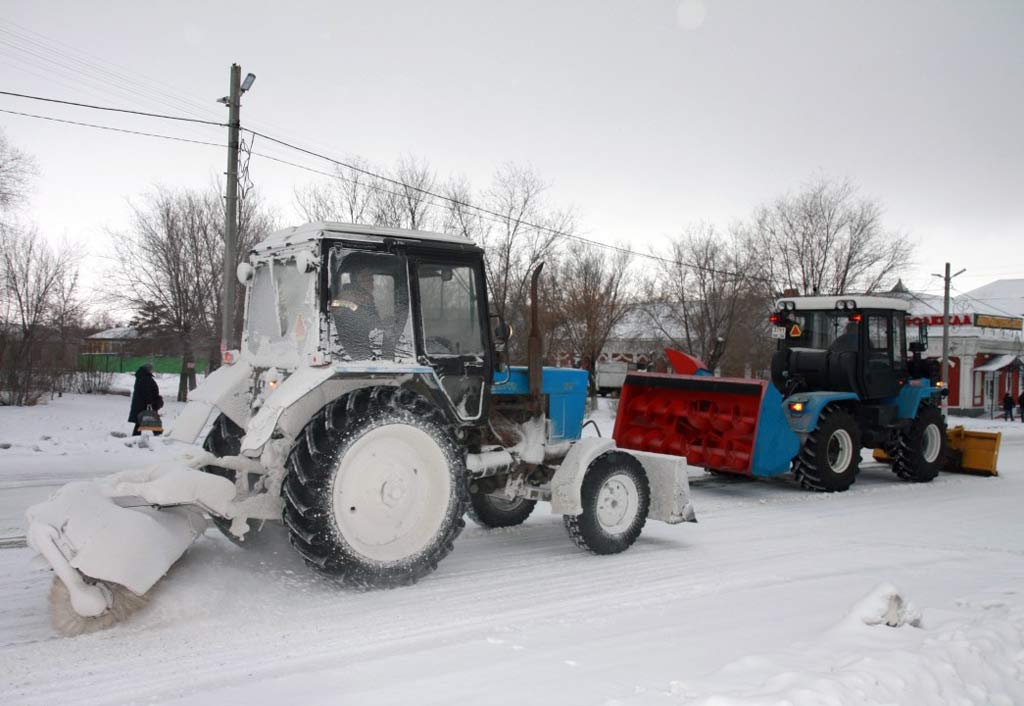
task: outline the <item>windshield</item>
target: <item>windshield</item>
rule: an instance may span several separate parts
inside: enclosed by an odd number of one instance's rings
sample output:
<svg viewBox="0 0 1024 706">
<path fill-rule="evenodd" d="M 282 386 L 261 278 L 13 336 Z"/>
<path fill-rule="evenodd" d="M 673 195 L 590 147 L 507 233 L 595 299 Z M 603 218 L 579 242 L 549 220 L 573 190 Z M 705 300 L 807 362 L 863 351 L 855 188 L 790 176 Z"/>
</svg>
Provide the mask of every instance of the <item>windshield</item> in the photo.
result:
<svg viewBox="0 0 1024 706">
<path fill-rule="evenodd" d="M 318 336 L 318 328 L 315 304 L 315 277 L 311 274 L 300 272 L 293 258 L 289 260 L 273 260 L 257 263 L 249 294 L 247 314 L 246 345 L 258 364 L 298 367 L 310 344 L 315 349 Z"/>
<path fill-rule="evenodd" d="M 385 360 L 399 362 L 409 362 L 415 359 L 412 329 L 409 313 L 409 291 L 406 258 L 398 255 L 352 250 L 337 246 L 330 251 L 329 307 L 331 352 L 345 361 L 370 361 Z"/>
<path fill-rule="evenodd" d="M 785 311 L 783 321 L 778 325 L 785 329 L 784 346 L 807 348 L 822 350 L 857 350 L 858 322 L 852 320 L 849 313 L 836 311 Z"/>
</svg>

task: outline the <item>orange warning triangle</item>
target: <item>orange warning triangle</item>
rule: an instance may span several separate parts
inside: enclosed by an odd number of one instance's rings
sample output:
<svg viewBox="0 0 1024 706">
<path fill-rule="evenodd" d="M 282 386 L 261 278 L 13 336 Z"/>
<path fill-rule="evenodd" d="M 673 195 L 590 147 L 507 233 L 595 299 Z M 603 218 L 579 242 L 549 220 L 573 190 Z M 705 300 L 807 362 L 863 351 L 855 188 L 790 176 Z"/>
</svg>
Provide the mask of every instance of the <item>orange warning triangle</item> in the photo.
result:
<svg viewBox="0 0 1024 706">
<path fill-rule="evenodd" d="M 802 334 L 802 330 L 798 324 L 794 324 L 791 328 L 789 333 L 790 337 L 795 338 L 799 338 Z"/>
</svg>

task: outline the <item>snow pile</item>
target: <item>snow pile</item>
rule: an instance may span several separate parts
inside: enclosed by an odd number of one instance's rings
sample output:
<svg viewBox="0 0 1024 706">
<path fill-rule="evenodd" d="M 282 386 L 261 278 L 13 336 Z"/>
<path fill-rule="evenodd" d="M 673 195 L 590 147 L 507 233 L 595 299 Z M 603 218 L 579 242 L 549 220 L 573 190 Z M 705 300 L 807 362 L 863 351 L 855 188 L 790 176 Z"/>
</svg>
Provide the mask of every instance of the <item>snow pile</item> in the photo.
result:
<svg viewBox="0 0 1024 706">
<path fill-rule="evenodd" d="M 1024 659 L 1024 611 L 1012 590 L 972 602 L 959 601 L 958 610 L 935 619 L 933 624 L 922 622 L 921 614 L 890 584 L 881 584 L 856 604 L 845 619 L 813 641 L 791 645 L 775 654 L 745 657 L 728 664 L 710 676 L 692 683 L 672 682 L 668 693 L 645 692 L 628 704 L 679 703 L 695 706 L 763 706 L 771 704 L 790 706 L 874 706 L 880 704 L 1011 706 L 1024 703 L 1024 683 L 1021 666 Z"/>
</svg>

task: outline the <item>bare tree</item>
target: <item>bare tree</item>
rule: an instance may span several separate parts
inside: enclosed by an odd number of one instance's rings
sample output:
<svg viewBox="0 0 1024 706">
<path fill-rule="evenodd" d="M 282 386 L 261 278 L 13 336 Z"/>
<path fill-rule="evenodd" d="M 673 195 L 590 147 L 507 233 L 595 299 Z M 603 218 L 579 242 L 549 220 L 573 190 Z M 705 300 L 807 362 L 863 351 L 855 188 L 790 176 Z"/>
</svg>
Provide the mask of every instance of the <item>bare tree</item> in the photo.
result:
<svg viewBox="0 0 1024 706">
<path fill-rule="evenodd" d="M 177 342 L 183 365 L 180 376 L 178 398 L 184 402 L 189 390 L 195 387 L 195 360 L 197 351 L 206 351 L 211 367 L 219 360 L 219 331 L 222 307 L 224 232 L 224 214 L 220 186 L 204 191 L 189 190 L 175 191 L 159 187 L 137 204 L 131 204 L 133 226 L 125 233 L 114 233 L 114 247 L 122 266 L 112 277 L 112 297 L 138 312 L 132 323 L 145 334 L 169 337 Z M 255 191 L 250 191 L 239 205 L 237 258 L 240 263 L 256 243 L 275 228 L 275 216 L 262 203 Z M 239 296 L 233 314 L 236 330 L 242 323 L 243 301 Z"/>
<path fill-rule="evenodd" d="M 595 364 L 603 350 L 614 327 L 621 322 L 629 309 L 632 299 L 628 284 L 632 253 L 627 250 L 609 252 L 596 246 L 576 241 L 568 247 L 557 271 L 557 289 L 559 294 L 555 300 L 559 311 L 557 336 L 568 351 Z M 592 393 L 596 394 L 596 380 L 591 378 Z"/>
<path fill-rule="evenodd" d="M 295 190 L 294 195 L 297 208 L 307 221 L 335 221 L 359 224 L 372 222 L 373 206 L 377 187 L 376 178 L 366 173 L 372 171 L 372 166 L 364 159 L 357 157 L 351 157 L 346 160 L 352 166 L 343 166 L 339 165 L 335 167 L 335 178 L 325 182 L 314 183 Z"/>
<path fill-rule="evenodd" d="M 490 226 L 490 222 L 480 210 L 477 199 L 469 182 L 463 177 L 452 177 L 441 189 L 442 194 L 445 198 L 444 211 L 442 218 L 442 230 L 447 233 L 460 235 L 476 242 L 482 242 L 487 239 Z"/>
<path fill-rule="evenodd" d="M 800 192 L 780 197 L 772 204 L 759 208 L 754 215 L 749 244 L 755 255 L 757 274 L 776 292 L 793 288 L 804 294 L 838 294 L 850 292 L 874 292 L 887 285 L 910 260 L 911 246 L 905 237 L 884 229 L 881 204 L 861 197 L 852 182 L 821 177 L 810 183 Z"/>
<path fill-rule="evenodd" d="M 400 159 L 394 171 L 394 180 L 400 182 L 401 186 L 396 188 L 400 194 L 401 226 L 413 230 L 428 230 L 433 219 L 434 205 L 427 192 L 434 192 L 436 178 L 426 161 L 410 156 Z"/>
<path fill-rule="evenodd" d="M 0 223 L 8 221 L 10 212 L 26 200 L 32 180 L 36 173 L 35 163 L 31 156 L 11 145 L 2 132 L 0 132 Z"/>
<path fill-rule="evenodd" d="M 558 247 L 565 234 L 574 234 L 575 218 L 571 212 L 550 209 L 542 198 L 547 186 L 534 171 L 507 164 L 497 171 L 490 189 L 485 194 L 484 205 L 487 210 L 501 215 L 492 218 L 494 225 L 485 232 L 483 240 L 487 267 L 489 272 L 490 300 L 496 311 L 518 331 L 526 331 L 530 275 L 536 266 L 557 253 Z M 519 336 L 510 343 L 510 354 L 514 360 L 521 360 L 525 352 L 525 337 Z"/>
<path fill-rule="evenodd" d="M 34 404 L 48 385 L 49 366 L 42 359 L 42 345 L 47 334 L 47 325 L 52 323 L 54 314 L 64 307 L 70 308 L 77 279 L 75 254 L 68 245 L 55 249 L 47 245 L 35 229 L 8 224 L 0 226 L 0 363 L 2 367 L 1 386 L 4 403 L 18 405 Z M 60 301 L 66 294 L 68 301 Z"/>
<path fill-rule="evenodd" d="M 643 308 L 650 322 L 670 344 L 699 358 L 713 370 L 717 367 L 729 348 L 745 309 L 741 305 L 750 293 L 749 262 L 737 233 L 725 237 L 707 222 L 689 226 L 683 235 L 673 240 L 660 260 L 654 281 L 649 283 L 647 301 Z"/>
</svg>

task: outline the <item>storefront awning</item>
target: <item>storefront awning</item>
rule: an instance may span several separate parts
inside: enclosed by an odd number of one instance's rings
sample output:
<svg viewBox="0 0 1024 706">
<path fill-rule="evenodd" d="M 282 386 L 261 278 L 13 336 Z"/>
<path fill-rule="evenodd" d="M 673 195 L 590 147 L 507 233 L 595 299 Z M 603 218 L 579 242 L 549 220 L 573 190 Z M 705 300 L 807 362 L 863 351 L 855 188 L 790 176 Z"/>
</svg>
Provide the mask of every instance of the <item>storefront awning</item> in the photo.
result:
<svg viewBox="0 0 1024 706">
<path fill-rule="evenodd" d="M 1012 365 L 1021 365 L 1021 361 L 1017 356 L 1010 354 L 1001 354 L 991 359 L 980 366 L 974 367 L 974 372 L 990 372 L 997 371 Z"/>
</svg>

